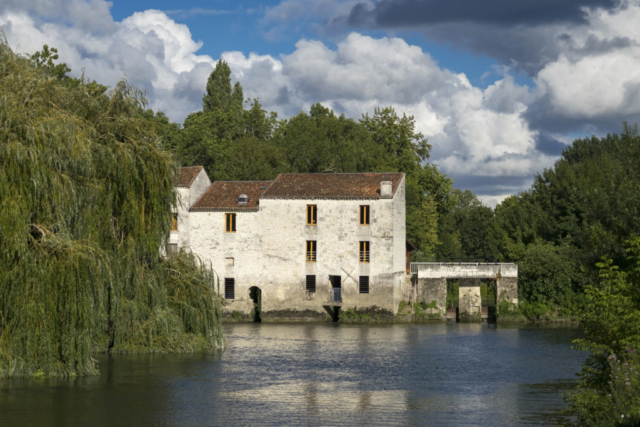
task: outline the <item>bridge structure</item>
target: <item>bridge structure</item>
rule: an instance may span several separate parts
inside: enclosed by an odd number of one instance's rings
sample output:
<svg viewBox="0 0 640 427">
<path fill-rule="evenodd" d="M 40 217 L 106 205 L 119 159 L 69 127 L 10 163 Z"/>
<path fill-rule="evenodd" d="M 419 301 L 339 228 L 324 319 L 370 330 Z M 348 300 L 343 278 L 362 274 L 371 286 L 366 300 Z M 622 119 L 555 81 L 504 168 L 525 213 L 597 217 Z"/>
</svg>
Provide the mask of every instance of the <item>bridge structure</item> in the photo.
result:
<svg viewBox="0 0 640 427">
<path fill-rule="evenodd" d="M 496 304 L 505 301 L 514 304 L 518 303 L 517 281 L 518 271 L 518 265 L 510 263 L 471 262 L 427 262 L 423 263 L 411 263 L 410 269 L 415 285 L 414 293 L 416 301 L 431 303 L 435 300 L 437 311 L 444 315 L 447 311 L 446 303 L 447 293 L 447 279 L 459 279 L 459 319 L 464 320 L 481 320 L 482 307 L 481 303 L 480 284 L 480 279 L 491 279 L 496 281 Z"/>
</svg>

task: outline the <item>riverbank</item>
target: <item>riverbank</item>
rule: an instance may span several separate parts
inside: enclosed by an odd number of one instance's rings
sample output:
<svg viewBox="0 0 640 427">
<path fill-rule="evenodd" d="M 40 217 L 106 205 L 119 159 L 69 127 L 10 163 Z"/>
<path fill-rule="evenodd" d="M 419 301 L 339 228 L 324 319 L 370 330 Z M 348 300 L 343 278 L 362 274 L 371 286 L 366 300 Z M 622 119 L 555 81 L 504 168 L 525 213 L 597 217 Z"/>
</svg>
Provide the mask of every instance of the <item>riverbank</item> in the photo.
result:
<svg viewBox="0 0 640 427">
<path fill-rule="evenodd" d="M 397 315 L 377 307 L 368 307 L 363 309 L 353 308 L 344 309 L 338 308 L 337 312 L 327 309 L 325 313 L 308 310 L 301 311 L 291 310 L 255 314 L 253 310 L 249 315 L 236 311 L 223 311 L 222 323 L 328 323 L 357 324 L 369 324 L 446 323 L 450 322 L 493 323 L 530 324 L 552 324 L 579 325 L 580 321 L 577 315 L 566 316 L 560 310 L 542 313 L 533 317 L 528 317 L 518 308 L 512 306 L 504 308 L 484 307 L 479 317 L 470 319 L 460 315 L 456 308 L 450 308 L 445 314 L 432 304 L 420 303 L 411 305 L 401 301 Z"/>
</svg>

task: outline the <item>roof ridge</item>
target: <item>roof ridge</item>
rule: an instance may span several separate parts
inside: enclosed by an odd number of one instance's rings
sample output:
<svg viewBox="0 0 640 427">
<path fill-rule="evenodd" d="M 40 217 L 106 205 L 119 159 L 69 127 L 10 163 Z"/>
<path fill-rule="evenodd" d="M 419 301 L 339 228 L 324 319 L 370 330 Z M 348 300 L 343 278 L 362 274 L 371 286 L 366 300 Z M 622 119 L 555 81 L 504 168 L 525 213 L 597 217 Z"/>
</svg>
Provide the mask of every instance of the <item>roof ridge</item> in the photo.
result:
<svg viewBox="0 0 640 427">
<path fill-rule="evenodd" d="M 212 184 L 215 183 L 257 183 L 268 182 L 272 182 L 272 180 L 253 180 L 249 181 L 213 181 Z"/>
<path fill-rule="evenodd" d="M 344 175 L 357 175 L 376 174 L 380 175 L 385 174 L 405 174 L 405 172 L 342 172 L 336 173 L 330 172 L 332 173 L 281 173 L 278 175 L 308 175 L 321 176 Z"/>
</svg>

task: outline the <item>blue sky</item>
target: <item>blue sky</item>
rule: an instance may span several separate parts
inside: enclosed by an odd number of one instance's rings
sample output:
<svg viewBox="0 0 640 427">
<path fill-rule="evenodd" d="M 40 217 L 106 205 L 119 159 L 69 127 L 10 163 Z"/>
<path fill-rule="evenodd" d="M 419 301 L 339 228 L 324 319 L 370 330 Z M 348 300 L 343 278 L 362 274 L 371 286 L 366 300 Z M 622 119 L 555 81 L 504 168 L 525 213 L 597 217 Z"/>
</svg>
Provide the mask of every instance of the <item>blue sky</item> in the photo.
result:
<svg viewBox="0 0 640 427">
<path fill-rule="evenodd" d="M 293 25 L 282 32 L 282 37 L 271 39 L 264 35 L 271 27 L 264 20 L 264 10 L 278 5 L 280 1 L 252 1 L 238 2 L 226 0 L 191 1 L 159 0 L 161 1 L 136 0 L 128 2 L 113 1 L 112 11 L 114 19 L 122 20 L 136 12 L 154 8 L 166 12 L 177 22 L 187 24 L 195 40 L 203 41 L 203 47 L 200 52 L 217 59 L 225 51 L 253 52 L 278 56 L 282 53 L 291 53 L 295 48 L 296 42 L 302 38 L 321 40 L 335 49 L 335 38 L 315 32 L 309 25 Z M 375 30 L 361 32 L 377 37 L 382 37 L 392 34 L 422 48 L 436 59 L 441 67 L 460 73 L 465 73 L 476 87 L 486 87 L 502 77 L 494 71 L 493 67 L 499 65 L 498 61 L 486 55 L 473 53 L 466 49 L 453 47 L 449 45 L 428 40 L 417 31 L 413 30 L 388 31 Z M 531 79 L 522 73 L 515 73 L 517 80 L 520 84 L 532 84 Z"/>
<path fill-rule="evenodd" d="M 221 57 L 231 65 L 233 79 L 241 82 L 246 97 L 259 98 L 264 108 L 286 118 L 318 102 L 356 119 L 378 107 L 392 106 L 399 112 L 415 116 L 417 130 L 427 136 L 433 147 L 431 160 L 461 188 L 470 188 L 489 206 L 530 187 L 534 175 L 553 165 L 564 147 L 577 137 L 619 132 L 623 121 L 640 122 L 640 0 L 448 0 L 284 0 L 235 2 L 228 0 L 153 1 L 57 0 L 3 0 L 0 22 L 12 49 L 29 54 L 45 44 L 55 46 L 76 75 L 84 74 L 112 87 L 122 77 L 146 91 L 150 107 L 164 112 L 180 124 L 188 114 L 199 110 L 208 75 Z"/>
</svg>

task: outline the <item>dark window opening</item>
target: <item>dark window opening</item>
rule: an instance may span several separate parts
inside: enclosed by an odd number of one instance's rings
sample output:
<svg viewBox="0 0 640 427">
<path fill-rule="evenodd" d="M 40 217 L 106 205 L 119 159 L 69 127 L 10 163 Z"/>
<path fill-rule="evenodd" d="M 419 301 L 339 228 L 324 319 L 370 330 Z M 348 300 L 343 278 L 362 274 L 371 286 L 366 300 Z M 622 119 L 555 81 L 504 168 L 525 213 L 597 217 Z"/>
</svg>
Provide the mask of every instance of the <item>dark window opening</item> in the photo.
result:
<svg viewBox="0 0 640 427">
<path fill-rule="evenodd" d="M 234 213 L 228 213 L 226 214 L 225 215 L 225 231 L 228 232 L 236 232 L 236 214 Z"/>
<path fill-rule="evenodd" d="M 316 262 L 317 248 L 317 246 L 316 241 L 306 241 L 306 261 L 309 262 Z"/>
<path fill-rule="evenodd" d="M 361 205 L 360 208 L 360 225 L 370 225 L 370 206 L 368 205 Z"/>
<path fill-rule="evenodd" d="M 315 205 L 307 205 L 307 215 L 306 224 L 309 225 L 317 225 L 317 206 Z"/>
<path fill-rule="evenodd" d="M 370 289 L 369 284 L 369 276 L 359 276 L 359 293 L 363 293 L 368 294 Z"/>
<path fill-rule="evenodd" d="M 316 291 L 316 275 L 307 275 L 306 278 L 306 291 L 311 293 L 315 293 Z"/>
<path fill-rule="evenodd" d="M 225 299 L 235 299 L 235 279 L 233 278 L 225 278 Z"/>
</svg>

